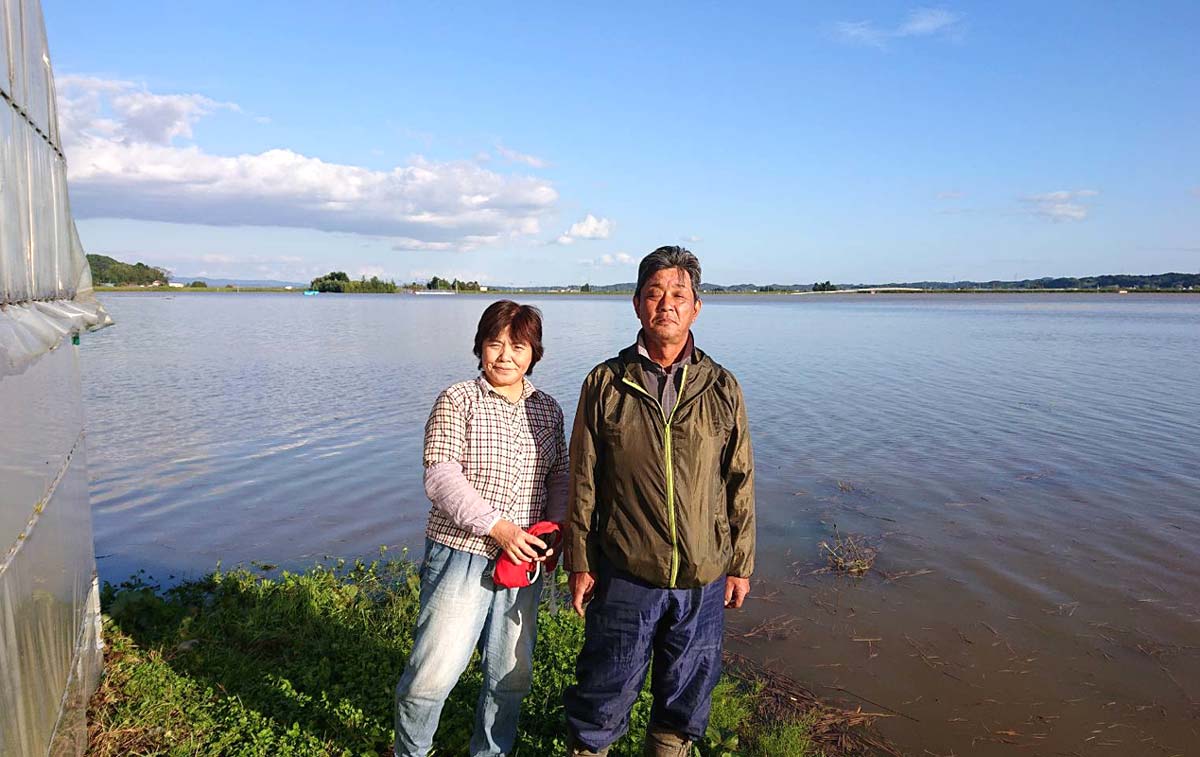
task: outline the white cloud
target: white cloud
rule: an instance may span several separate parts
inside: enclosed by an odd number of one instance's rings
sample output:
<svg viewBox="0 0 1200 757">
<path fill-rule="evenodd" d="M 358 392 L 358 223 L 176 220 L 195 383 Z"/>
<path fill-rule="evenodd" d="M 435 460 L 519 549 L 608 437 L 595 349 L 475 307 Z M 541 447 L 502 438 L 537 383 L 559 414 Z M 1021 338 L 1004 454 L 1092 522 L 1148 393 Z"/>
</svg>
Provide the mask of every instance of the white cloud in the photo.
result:
<svg viewBox="0 0 1200 757">
<path fill-rule="evenodd" d="M 613 254 L 604 254 L 594 259 L 582 259 L 577 262 L 590 266 L 607 266 L 605 267 L 632 265 L 636 264 L 637 260 L 629 254 L 622 252 L 618 252 Z"/>
<path fill-rule="evenodd" d="M 58 81 L 60 110 L 72 189 L 72 209 L 77 217 L 107 217 L 227 226 L 249 225 L 294 227 L 389 237 L 404 249 L 461 249 L 541 232 L 541 219 L 554 211 L 559 193 L 544 179 L 497 173 L 470 161 L 433 162 L 416 155 L 405 164 L 383 171 L 329 162 L 281 147 L 256 154 L 215 155 L 190 142 L 196 121 L 218 109 L 239 110 L 235 104 L 217 102 L 200 95 L 158 95 L 126 81 L 67 76 Z"/>
<path fill-rule="evenodd" d="M 496 150 L 502 157 L 511 162 L 520 163 L 539 169 L 549 167 L 548 162 L 536 156 L 518 152 L 498 143 Z"/>
<path fill-rule="evenodd" d="M 438 251 L 451 250 L 456 248 L 455 244 L 448 242 L 427 242 L 416 239 L 408 238 L 393 239 L 392 249 L 399 251 Z"/>
<path fill-rule="evenodd" d="M 965 198 L 965 193 L 958 191 L 944 191 L 937 193 L 937 199 L 942 200 L 955 200 Z"/>
<path fill-rule="evenodd" d="M 101 134 L 129 142 L 144 142 L 168 146 L 177 137 L 192 138 L 194 124 L 203 117 L 218 110 L 241 111 L 237 104 L 217 101 L 199 94 L 155 94 L 131 82 L 78 76 L 64 76 L 56 80 L 60 110 L 60 119 L 66 139 L 85 133 Z"/>
<path fill-rule="evenodd" d="M 885 42 L 888 36 L 887 32 L 876 27 L 873 23 L 866 21 L 846 21 L 835 24 L 836 32 L 844 41 L 883 49 L 886 45 Z"/>
<path fill-rule="evenodd" d="M 583 220 L 572 225 L 567 233 L 575 238 L 596 239 L 607 239 L 611 234 L 613 223 L 610 219 L 597 217 L 589 213 Z"/>
<path fill-rule="evenodd" d="M 555 240 L 556 244 L 565 245 L 573 244 L 577 239 L 585 239 L 596 240 L 609 238 L 615 225 L 613 221 L 607 218 L 598 217 L 589 213 L 580 221 L 575 223 Z"/>
<path fill-rule="evenodd" d="M 685 243 L 697 243 L 702 241 L 701 237 L 693 235 L 688 235 L 681 237 L 681 241 Z"/>
<path fill-rule="evenodd" d="M 944 9 L 930 8 L 919 8 L 909 13 L 908 19 L 896 30 L 896 36 L 902 37 L 913 36 L 927 36 L 946 33 L 952 30 L 962 22 L 961 17 Z"/>
<path fill-rule="evenodd" d="M 963 16 L 944 9 L 923 7 L 912 10 L 904 21 L 894 27 L 883 27 L 871 21 L 848 21 L 838 22 L 834 27 L 837 34 L 844 41 L 885 50 L 890 40 L 917 37 L 939 37 L 956 41 L 961 41 L 965 33 L 965 22 Z"/>
<path fill-rule="evenodd" d="M 1026 196 L 1021 199 L 1030 213 L 1055 222 L 1085 221 L 1091 209 L 1081 201 L 1100 195 L 1099 190 L 1085 189 L 1083 190 L 1062 190 Z"/>
</svg>

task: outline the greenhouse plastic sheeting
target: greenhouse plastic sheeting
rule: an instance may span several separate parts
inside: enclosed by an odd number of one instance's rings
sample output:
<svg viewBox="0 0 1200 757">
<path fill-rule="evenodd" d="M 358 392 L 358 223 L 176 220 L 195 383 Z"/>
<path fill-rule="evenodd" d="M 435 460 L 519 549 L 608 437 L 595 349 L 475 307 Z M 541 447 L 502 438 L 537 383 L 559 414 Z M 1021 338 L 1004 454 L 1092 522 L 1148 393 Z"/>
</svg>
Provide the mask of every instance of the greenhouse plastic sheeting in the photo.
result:
<svg viewBox="0 0 1200 757">
<path fill-rule="evenodd" d="M 7 20 L 8 15 L 7 0 L 0 0 L 0 95 L 9 96 L 12 90 L 10 58 L 11 47 L 9 41 L 8 25 Z"/>
<path fill-rule="evenodd" d="M 38 0 L 3 0 L 7 3 L 20 6 L 20 32 L 10 29 L 10 43 L 13 47 L 12 56 L 16 61 L 18 51 L 15 41 L 19 33 L 21 38 L 20 61 L 15 67 L 16 73 L 24 79 L 23 99 L 17 100 L 17 104 L 25 110 L 33 124 L 42 133 L 49 137 L 51 72 L 42 16 Z"/>
<path fill-rule="evenodd" d="M 81 407 L 78 350 L 69 344 L 42 356 L 22 374 L 1 379 L 0 428 L 23 430 L 20 435 L 5 433 L 0 440 L 0 512 L 7 542 L 0 560 L 0 755 L 45 755 L 57 724 L 61 740 L 77 741 L 82 717 L 78 699 L 98 673 L 94 564 Z"/>
<path fill-rule="evenodd" d="M 32 299 L 71 299 L 91 291 L 90 272 L 71 217 L 64 159 L 43 135 L 37 132 L 23 114 L 10 105 L 0 109 L 0 168 L 3 172 L 0 192 L 0 305 Z"/>
<path fill-rule="evenodd" d="M 86 705 L 101 672 L 99 600 L 92 541 L 77 336 L 112 322 L 93 296 L 91 274 L 70 213 L 65 160 L 59 142 L 53 79 L 38 0 L 0 0 L 0 430 L 0 648 L 0 755 L 82 755 L 87 747 Z"/>
<path fill-rule="evenodd" d="M 6 56 L 0 64 L 4 66 L 7 74 L 0 82 L 0 88 L 6 96 L 15 101 L 23 101 L 23 93 L 17 89 L 17 71 L 24 69 L 19 60 L 23 46 L 21 39 L 21 0 L 0 0 L 0 20 L 4 25 L 2 44 L 5 48 Z"/>
</svg>

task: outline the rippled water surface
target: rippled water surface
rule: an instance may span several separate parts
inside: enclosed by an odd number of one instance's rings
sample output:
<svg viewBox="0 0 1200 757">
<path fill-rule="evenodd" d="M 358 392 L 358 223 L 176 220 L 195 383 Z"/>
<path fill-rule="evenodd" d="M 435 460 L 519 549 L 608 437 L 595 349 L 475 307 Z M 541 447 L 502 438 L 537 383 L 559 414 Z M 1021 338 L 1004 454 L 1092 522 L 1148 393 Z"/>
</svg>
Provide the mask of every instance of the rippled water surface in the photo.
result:
<svg viewBox="0 0 1200 757">
<path fill-rule="evenodd" d="M 753 603 L 729 619 L 732 647 L 807 682 L 817 693 L 889 715 L 881 729 L 913 755 L 1196 755 L 1200 736 L 1200 297 L 1090 295 L 710 297 L 696 326 L 697 343 L 739 376 L 748 400 L 758 473 L 759 553 Z M 437 391 L 476 372 L 470 346 L 477 318 L 489 300 L 473 297 L 187 294 L 104 295 L 117 326 L 83 339 L 96 548 L 103 577 L 115 581 L 142 567 L 163 580 L 253 560 L 299 568 L 329 556 L 373 556 L 380 545 L 419 547 L 428 506 L 420 484 L 422 426 Z M 590 367 L 632 341 L 637 325 L 626 298 L 545 297 L 546 357 L 531 379 L 561 401 L 570 422 L 581 379 Z M 860 580 L 824 574 L 820 543 L 836 534 L 861 534 L 879 549 L 874 571 Z"/>
</svg>

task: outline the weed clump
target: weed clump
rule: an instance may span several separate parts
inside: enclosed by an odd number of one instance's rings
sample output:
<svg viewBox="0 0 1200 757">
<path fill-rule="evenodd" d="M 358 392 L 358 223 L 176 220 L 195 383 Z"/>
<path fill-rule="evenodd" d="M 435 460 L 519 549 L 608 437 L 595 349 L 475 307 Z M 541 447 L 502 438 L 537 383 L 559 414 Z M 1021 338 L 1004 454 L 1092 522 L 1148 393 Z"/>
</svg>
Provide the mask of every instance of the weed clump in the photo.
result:
<svg viewBox="0 0 1200 757">
<path fill-rule="evenodd" d="M 848 534 L 843 536 L 834 525 L 834 537 L 832 541 L 820 541 L 819 546 L 826 555 L 829 569 L 836 573 L 862 577 L 871 570 L 878 554 L 878 548 L 871 545 L 865 536 Z"/>
</svg>

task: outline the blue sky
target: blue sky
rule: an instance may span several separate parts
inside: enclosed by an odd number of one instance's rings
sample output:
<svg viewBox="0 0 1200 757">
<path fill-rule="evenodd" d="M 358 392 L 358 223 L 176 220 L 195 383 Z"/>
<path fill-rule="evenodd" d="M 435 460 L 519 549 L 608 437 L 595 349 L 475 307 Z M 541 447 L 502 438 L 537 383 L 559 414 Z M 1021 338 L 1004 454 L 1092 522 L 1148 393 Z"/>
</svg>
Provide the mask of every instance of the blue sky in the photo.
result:
<svg viewBox="0 0 1200 757">
<path fill-rule="evenodd" d="M 975 279 L 1200 269 L 1200 4 L 1164 3 L 653 3 L 586 7 L 572 4 L 104 3 L 44 1 L 77 222 L 87 250 L 166 266 L 180 275 L 306 280 L 331 269 L 408 280 L 439 274 L 502 284 L 632 281 L 638 258 L 660 244 L 684 244 L 701 256 L 707 280 L 721 283 Z"/>
</svg>

